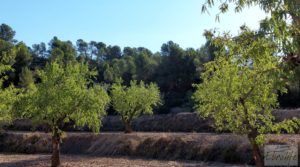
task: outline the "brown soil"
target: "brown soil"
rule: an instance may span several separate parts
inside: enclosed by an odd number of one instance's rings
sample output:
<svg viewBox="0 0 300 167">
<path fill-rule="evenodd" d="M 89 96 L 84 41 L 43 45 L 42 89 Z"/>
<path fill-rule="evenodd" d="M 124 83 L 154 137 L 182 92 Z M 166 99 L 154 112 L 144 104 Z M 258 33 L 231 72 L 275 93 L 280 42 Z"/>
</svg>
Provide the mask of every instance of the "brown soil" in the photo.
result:
<svg viewBox="0 0 300 167">
<path fill-rule="evenodd" d="M 97 157 L 82 155 L 81 156 L 77 155 L 62 155 L 61 160 L 62 158 L 62 166 L 65 167 L 183 167 L 181 166 L 188 167 L 194 167 L 203 166 L 212 167 L 225 166 L 244 167 L 248 165 L 234 165 L 218 163 L 211 162 L 189 161 L 167 161 L 146 159 L 123 157 Z M 4 154 L 0 154 L 0 166 L 3 167 L 50 167 L 50 155 L 38 155 Z"/>
</svg>

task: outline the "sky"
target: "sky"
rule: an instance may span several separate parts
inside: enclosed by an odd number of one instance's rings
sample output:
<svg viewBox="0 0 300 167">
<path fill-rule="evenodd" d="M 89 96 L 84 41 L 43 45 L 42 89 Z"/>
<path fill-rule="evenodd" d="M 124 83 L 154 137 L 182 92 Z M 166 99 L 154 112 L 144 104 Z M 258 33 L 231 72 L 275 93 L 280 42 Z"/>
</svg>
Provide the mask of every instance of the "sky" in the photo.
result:
<svg viewBox="0 0 300 167">
<path fill-rule="evenodd" d="M 23 41 L 29 46 L 38 43 L 43 42 L 47 43 L 55 36 L 62 40 L 70 40 L 75 43 L 78 38 L 87 41 L 93 40 L 99 42 L 103 42 L 109 45 L 118 45 L 122 47 L 128 46 L 133 47 L 146 47 L 154 52 L 159 51 L 162 44 L 171 40 L 177 43 L 184 48 L 198 48 L 205 43 L 205 39 L 203 35 L 204 30 L 217 28 L 219 32 L 229 31 L 233 34 L 237 34 L 240 26 L 245 24 L 251 28 L 257 29 L 259 25 L 259 21 L 266 17 L 265 13 L 257 7 L 246 8 L 242 13 L 236 13 L 232 10 L 225 14 L 221 15 L 220 22 L 215 22 L 215 17 L 218 12 L 218 7 L 210 9 L 210 14 L 205 13 L 201 13 L 201 7 L 205 0 L 84 0 L 2 0 L 0 14 L 0 23 L 4 23 L 10 25 L 16 32 L 15 38 L 19 41 Z"/>
</svg>

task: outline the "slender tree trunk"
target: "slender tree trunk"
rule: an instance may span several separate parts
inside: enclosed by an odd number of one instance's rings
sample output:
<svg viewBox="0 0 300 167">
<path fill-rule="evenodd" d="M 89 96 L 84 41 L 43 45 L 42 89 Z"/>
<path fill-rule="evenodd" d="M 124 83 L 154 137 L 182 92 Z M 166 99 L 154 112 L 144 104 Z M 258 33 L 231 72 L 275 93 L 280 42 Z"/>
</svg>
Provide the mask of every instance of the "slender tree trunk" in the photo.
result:
<svg viewBox="0 0 300 167">
<path fill-rule="evenodd" d="M 252 151 L 253 157 L 256 167 L 264 167 L 264 163 L 259 147 L 256 142 L 255 139 L 256 138 L 249 138 L 250 141 L 252 146 Z"/>
<path fill-rule="evenodd" d="M 131 122 L 129 121 L 124 121 L 125 131 L 125 133 L 132 133 L 133 131 L 131 126 Z"/>
<path fill-rule="evenodd" d="M 52 154 L 51 163 L 51 167 L 59 167 L 60 165 L 60 136 L 58 132 L 56 131 L 58 130 L 54 130 L 54 132 L 52 138 Z"/>
</svg>

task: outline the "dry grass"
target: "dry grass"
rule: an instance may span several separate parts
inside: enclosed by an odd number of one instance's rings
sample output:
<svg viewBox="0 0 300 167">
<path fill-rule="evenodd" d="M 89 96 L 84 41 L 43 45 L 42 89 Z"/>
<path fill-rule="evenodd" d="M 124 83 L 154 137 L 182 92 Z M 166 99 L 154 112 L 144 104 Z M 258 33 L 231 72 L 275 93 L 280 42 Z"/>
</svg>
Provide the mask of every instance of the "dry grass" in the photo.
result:
<svg viewBox="0 0 300 167">
<path fill-rule="evenodd" d="M 151 158 L 167 160 L 188 160 L 215 161 L 229 163 L 242 163 L 253 164 L 251 156 L 251 148 L 246 137 L 229 134 L 195 133 L 135 133 L 131 134 L 117 133 L 102 133 L 95 135 L 91 133 L 68 133 L 64 139 L 61 148 L 61 152 L 65 154 L 77 154 L 93 156 L 129 156 Z M 0 147 L 1 152 L 36 154 L 37 153 L 50 153 L 51 149 L 50 134 L 40 133 L 9 132 L 1 136 Z M 300 135 L 269 135 L 270 143 L 287 143 L 298 144 L 300 141 Z"/>
<path fill-rule="evenodd" d="M 234 165 L 218 163 L 211 162 L 189 161 L 167 161 L 144 159 L 139 158 L 119 157 L 100 157 L 81 155 L 62 155 L 61 159 L 63 167 L 146 167 L 144 166 L 151 167 L 188 167 L 205 166 L 210 167 L 227 166 L 237 167 L 248 166 L 246 165 Z M 50 155 L 31 155 L 9 154 L 0 154 L 0 166 L 3 167 L 50 167 Z"/>
<path fill-rule="evenodd" d="M 203 133 L 139 133 L 128 134 L 120 133 L 101 133 L 96 135 L 87 133 L 68 133 L 63 140 L 61 148 L 61 152 L 65 154 L 77 154 L 93 156 L 130 156 L 170 160 L 187 160 L 216 161 L 230 163 L 242 163 L 253 164 L 251 153 L 251 148 L 246 137 L 229 134 Z M 181 113 L 174 115 L 167 115 L 145 116 L 139 119 L 134 122 L 134 129 L 142 131 L 199 131 L 203 132 L 212 131 L 210 126 L 211 122 L 200 120 L 195 113 Z M 0 152 L 37 154 L 44 153 L 50 153 L 51 149 L 50 134 L 35 132 L 36 133 L 28 132 L 10 132 L 0 135 Z M 276 143 L 280 144 L 284 143 L 295 144 L 299 144 L 300 140 L 300 135 L 269 135 L 269 143 Z M 104 119 L 104 129 L 109 130 L 122 130 L 122 126 L 117 117 L 111 116 Z M 285 110 L 275 111 L 276 119 L 280 121 L 284 119 L 299 115 L 299 109 L 297 110 Z M 31 127 L 30 123 L 22 121 L 15 125 L 16 129 L 26 130 Z M 40 127 L 41 131 L 44 127 Z"/>
</svg>

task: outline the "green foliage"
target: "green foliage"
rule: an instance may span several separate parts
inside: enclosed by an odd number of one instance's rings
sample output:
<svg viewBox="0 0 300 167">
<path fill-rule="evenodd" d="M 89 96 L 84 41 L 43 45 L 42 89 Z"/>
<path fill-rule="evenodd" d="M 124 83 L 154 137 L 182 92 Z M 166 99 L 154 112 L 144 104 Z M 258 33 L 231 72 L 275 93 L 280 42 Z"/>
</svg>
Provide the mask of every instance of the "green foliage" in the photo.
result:
<svg viewBox="0 0 300 167">
<path fill-rule="evenodd" d="M 21 81 L 19 80 L 21 76 L 20 76 L 22 72 L 23 68 L 28 68 L 30 65 L 32 61 L 32 57 L 33 58 L 31 53 L 27 46 L 23 43 L 19 43 L 15 46 L 16 48 L 16 53 L 15 62 L 12 67 L 14 69 L 13 73 L 10 78 L 10 81 L 16 85 Z"/>
<path fill-rule="evenodd" d="M 16 99 L 16 97 L 17 89 L 12 86 L 10 86 L 4 89 L 0 89 L 0 122 L 4 122 L 9 123 L 14 119 L 13 115 L 12 110 L 13 105 Z"/>
<path fill-rule="evenodd" d="M 10 43 L 1 39 L 0 40 L 0 63 L 4 65 L 13 65 L 15 62 L 16 53 L 17 51 L 15 47 Z"/>
<path fill-rule="evenodd" d="M 10 63 L 14 58 L 16 54 L 15 48 L 9 48 L 9 50 L 3 51 L 5 50 L 0 50 L 0 56 L 1 54 L 0 61 L 0 122 L 11 122 L 13 119 L 12 108 L 13 104 L 16 99 L 16 91 L 17 91 L 12 85 L 7 87 L 4 86 L 3 83 L 7 78 L 7 76 L 5 75 L 8 71 L 12 70 L 10 64 L 9 66 Z M 1 47 L 1 43 L 6 43 L 0 39 L 0 45 Z"/>
<path fill-rule="evenodd" d="M 20 82 L 19 83 L 20 86 L 24 88 L 29 89 L 32 87 L 33 87 L 34 83 L 34 80 L 32 72 L 26 67 L 24 67 L 21 72 L 19 79 Z"/>
<path fill-rule="evenodd" d="M 62 41 L 55 37 L 49 42 L 49 47 L 47 48 L 45 43 L 35 44 L 30 48 L 21 42 L 17 43 L 0 39 L 0 62 L 8 66 L 12 66 L 12 70 L 6 73 L 6 80 L 3 84 L 5 88 L 11 84 L 18 85 L 22 76 L 22 69 L 27 67 L 32 70 L 37 69 L 44 69 L 47 62 L 55 62 L 65 67 L 68 63 L 74 63 L 83 61 L 88 63 L 89 69 L 96 69 L 98 73 L 92 80 L 96 83 L 103 83 L 112 84 L 120 78 L 124 81 L 123 84 L 129 86 L 131 80 L 143 81 L 147 84 L 153 82 L 157 84 L 161 92 L 164 103 L 164 106 L 159 108 L 156 113 L 164 113 L 169 112 L 171 107 L 186 106 L 191 104 L 190 93 L 194 91 L 192 84 L 202 82 L 199 76 L 203 71 L 204 67 L 203 64 L 212 60 L 216 57 L 215 53 L 222 49 L 222 47 L 214 45 L 211 40 L 214 35 L 213 31 L 205 31 L 204 35 L 207 41 L 201 48 L 197 49 L 190 48 L 184 49 L 174 42 L 170 41 L 162 45 L 161 52 L 153 53 L 149 50 L 143 47 L 134 48 L 130 47 L 124 47 L 123 52 L 119 46 L 108 46 L 102 42 L 78 40 L 75 47 L 70 41 Z M 291 62 L 292 66 L 284 66 L 288 70 L 292 69 L 299 76 L 300 70 L 295 70 L 293 65 L 297 64 L 297 46 L 300 46 L 297 39 L 299 36 L 297 31 L 297 25 L 292 22 L 286 22 L 286 18 L 282 17 L 280 25 L 275 18 L 266 19 L 262 22 L 261 27 L 256 36 L 266 36 L 275 41 L 278 52 L 285 55 L 284 60 Z M 289 89 L 289 93 L 279 97 L 281 107 L 299 107 L 299 78 L 296 77 Z M 280 20 L 279 13 L 276 17 Z M 274 14 L 277 10 L 271 10 Z M 39 78 L 37 78 L 36 82 L 40 82 Z M 240 1 L 233 1 L 238 4 Z M 288 42 L 283 43 L 284 39 Z M 273 3 L 278 1 L 269 1 Z M 258 4 L 263 2 L 257 1 Z"/>
<path fill-rule="evenodd" d="M 202 12 L 207 12 L 209 7 L 215 6 L 220 3 L 219 7 L 220 11 L 216 18 L 219 19 L 219 15 L 222 13 L 226 13 L 231 8 L 229 7 L 234 7 L 235 12 L 239 12 L 248 7 L 253 6 L 259 6 L 264 12 L 268 13 L 268 17 L 261 21 L 259 31 L 258 29 L 259 34 L 268 37 L 272 39 L 276 45 L 278 52 L 282 53 L 284 62 L 286 62 L 284 68 L 288 70 L 292 69 L 295 73 L 295 78 L 290 78 L 290 81 L 294 82 L 288 89 L 288 94 L 283 95 L 279 97 L 281 107 L 294 108 L 299 106 L 298 102 L 300 98 L 299 88 L 300 78 L 296 76 L 300 76 L 300 0 L 229 0 L 231 1 L 223 0 L 206 0 L 202 8 Z"/>
<path fill-rule="evenodd" d="M 43 43 L 37 44 L 33 44 L 32 47 L 32 51 L 35 56 L 37 56 L 44 57 L 46 54 L 46 44 L 42 42 Z"/>
<path fill-rule="evenodd" d="M 4 78 L 1 78 L 0 81 L 0 122 L 11 122 L 13 119 L 12 108 L 13 104 L 16 99 L 16 91 L 17 91 L 13 86 L 5 87 L 7 88 L 2 88 L 3 85 L 2 85 Z M 4 69 L 3 65 L 0 64 L 0 69 L 2 69 L 2 73 Z M 7 67 L 4 68 L 6 68 L 5 70 L 6 72 Z"/>
<path fill-rule="evenodd" d="M 53 61 L 59 62 L 62 65 L 66 65 L 71 62 L 75 62 L 76 58 L 76 52 L 75 48 L 70 41 L 62 41 L 60 40 L 56 37 L 55 37 L 50 41 L 49 46 L 50 44 L 50 60 Z"/>
<path fill-rule="evenodd" d="M 221 4 L 219 7 L 221 13 L 226 13 L 229 9 L 229 3 L 233 3 L 236 12 L 240 12 L 246 7 L 257 5 L 265 12 L 270 13 L 271 17 L 264 19 L 261 23 L 260 29 L 260 33 L 269 36 L 273 37 L 273 41 L 276 41 L 278 47 L 285 55 L 290 63 L 300 65 L 300 4 L 300 0 L 238 0 L 234 0 L 228 1 L 220 0 Z M 203 12 L 207 11 L 207 7 L 215 5 L 214 0 L 206 0 L 202 8 Z M 219 19 L 219 13 L 216 18 Z"/>
<path fill-rule="evenodd" d="M 272 131 L 275 132 L 279 133 L 283 132 L 291 134 L 295 133 L 299 133 L 300 121 L 300 119 L 295 117 L 291 118 L 293 119 L 287 119 L 289 120 L 286 119 L 281 122 L 280 122 L 276 124 L 272 127 Z"/>
<path fill-rule="evenodd" d="M 79 52 L 80 53 L 79 56 L 83 56 L 81 57 L 87 58 L 88 54 L 87 55 L 88 49 L 88 43 L 87 43 L 83 40 L 81 39 L 79 39 L 76 41 L 77 49 Z"/>
<path fill-rule="evenodd" d="M 13 30 L 9 25 L 5 24 L 1 24 L 0 27 L 0 39 L 1 39 L 8 42 L 14 42 L 13 37 L 14 39 L 15 34 L 15 30 L 14 32 Z"/>
<path fill-rule="evenodd" d="M 89 125 L 87 126 L 97 132 L 98 132 L 101 125 L 101 119 L 105 114 L 105 110 L 109 102 L 109 98 L 105 90 L 99 86 L 89 86 L 88 78 L 91 76 L 87 66 L 82 64 L 70 64 L 63 68 L 62 66 L 55 62 L 46 65 L 45 69 L 37 72 L 41 80 L 41 83 L 37 84 L 35 88 L 30 91 L 18 100 L 16 107 L 16 111 L 20 111 L 23 116 L 31 119 L 35 123 L 44 123 L 52 128 L 52 132 L 56 129 L 61 130 L 63 124 L 71 120 L 74 121 L 75 125 L 80 126 Z"/>
<path fill-rule="evenodd" d="M 112 103 L 113 107 L 120 115 L 123 121 L 129 123 L 134 119 L 138 117 L 143 114 L 152 114 L 153 112 L 153 107 L 157 107 L 160 103 L 160 93 L 158 88 L 156 84 L 150 83 L 149 85 L 145 85 L 142 81 L 138 85 L 136 81 L 131 81 L 130 83 L 130 87 L 122 86 L 121 83 L 117 83 L 112 85 L 111 93 Z"/>
<path fill-rule="evenodd" d="M 182 49 L 179 45 L 171 41 L 167 43 L 162 45 L 162 56 L 160 56 L 160 60 L 159 65 L 155 74 L 154 75 L 154 79 L 164 94 L 165 106 L 167 106 L 167 111 L 168 108 L 180 106 L 186 104 L 187 91 L 192 90 L 192 83 L 199 83 L 199 74 L 202 70 L 203 63 L 207 61 L 203 57 L 208 57 L 206 53 L 202 50 L 196 50 L 191 48 L 185 49 L 187 50 Z"/>
<path fill-rule="evenodd" d="M 19 68 L 29 66 L 32 60 L 32 55 L 29 50 L 27 46 L 23 43 L 19 43 L 16 47 L 17 47 L 16 60 L 16 61 L 15 65 L 19 67 Z"/>
<path fill-rule="evenodd" d="M 246 135 L 252 140 L 256 139 L 256 143 L 261 144 L 263 141 L 263 134 L 272 131 L 273 123 L 274 118 L 272 114 L 273 109 L 278 106 L 277 99 L 277 91 L 286 93 L 285 84 L 281 77 L 285 74 L 282 69 L 279 57 L 273 56 L 277 50 L 276 46 L 270 39 L 262 37 L 257 37 L 253 32 L 245 31 L 237 37 L 233 38 L 227 35 L 220 37 L 215 37 L 212 42 L 218 47 L 223 48 L 216 52 L 217 58 L 213 61 L 205 64 L 205 71 L 201 76 L 203 83 L 196 85 L 196 91 L 193 97 L 197 104 L 196 108 L 199 114 L 205 118 L 210 117 L 214 120 L 216 129 L 221 131 L 228 130 L 234 133 Z"/>
<path fill-rule="evenodd" d="M 143 81 L 146 83 L 155 82 L 159 87 L 163 95 L 166 107 L 159 111 L 168 112 L 171 107 L 184 105 L 189 103 L 189 99 L 186 92 L 192 91 L 192 83 L 198 83 L 200 82 L 198 77 L 202 70 L 203 63 L 213 59 L 213 55 L 210 54 L 212 49 L 206 49 L 206 47 L 211 47 L 208 44 L 197 50 L 191 48 L 184 50 L 177 44 L 171 41 L 163 45 L 162 52 L 160 53 L 153 53 L 148 49 L 141 47 L 135 48 L 125 47 L 123 51 L 117 46 L 107 46 L 101 42 L 92 41 L 88 43 L 80 39 L 76 43 L 77 47 L 73 46 L 69 41 L 61 41 L 55 37 L 51 40 L 49 50 L 48 50 L 50 62 L 55 61 L 60 64 L 64 64 L 67 62 L 72 62 L 76 61 L 74 58 L 77 50 L 77 61 L 83 61 L 88 62 L 90 69 L 97 69 L 98 74 L 94 81 L 97 83 L 102 82 L 112 84 L 120 78 L 124 81 L 123 84 L 128 86 L 131 80 Z M 43 48 L 41 43 L 37 45 L 34 45 L 33 52 L 34 55 L 45 55 L 44 46 Z M 30 69 L 39 68 L 43 68 L 43 63 L 40 56 L 40 59 L 36 58 L 30 67 Z M 66 54 L 73 55 L 66 57 Z M 73 48 L 78 49 L 74 52 Z M 41 64 L 35 65 L 36 62 Z M 210 56 L 206 56 L 208 52 Z"/>
</svg>

